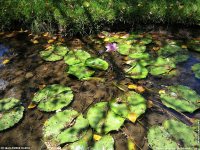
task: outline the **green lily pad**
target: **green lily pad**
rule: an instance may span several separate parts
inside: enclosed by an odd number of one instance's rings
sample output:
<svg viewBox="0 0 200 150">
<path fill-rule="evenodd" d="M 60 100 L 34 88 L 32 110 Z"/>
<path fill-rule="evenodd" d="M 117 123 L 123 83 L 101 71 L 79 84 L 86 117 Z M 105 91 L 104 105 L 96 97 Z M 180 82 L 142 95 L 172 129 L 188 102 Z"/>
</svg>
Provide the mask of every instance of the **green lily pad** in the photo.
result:
<svg viewBox="0 0 200 150">
<path fill-rule="evenodd" d="M 193 69 L 191 70 L 195 73 L 195 77 L 199 79 L 200 79 L 200 63 L 196 63 L 198 64 L 194 64 L 191 69 Z"/>
<path fill-rule="evenodd" d="M 39 109 L 43 111 L 49 112 L 58 110 L 63 108 L 64 107 L 69 105 L 73 99 L 73 93 L 71 89 L 71 88 L 60 85 L 55 84 L 53 85 L 48 86 L 41 90 L 36 93 L 32 101 L 35 103 L 39 103 L 38 106 Z"/>
<path fill-rule="evenodd" d="M 93 149 L 91 150 L 114 150 L 114 138 L 113 140 L 112 136 L 108 135 L 104 135 L 106 136 L 103 136 L 100 140 L 96 142 Z"/>
<path fill-rule="evenodd" d="M 72 50 L 74 51 L 70 51 L 64 58 L 65 63 L 69 65 L 72 65 L 81 63 L 85 63 L 86 60 L 91 57 L 91 55 L 85 51 L 81 50 Z"/>
<path fill-rule="evenodd" d="M 118 50 L 117 50 L 120 54 L 124 55 L 128 55 L 130 52 L 130 50 L 132 46 L 129 44 L 124 43 L 122 44 L 118 44 Z"/>
<path fill-rule="evenodd" d="M 168 58 L 166 58 L 158 57 L 154 63 L 153 62 L 149 68 L 151 74 L 156 76 L 161 75 L 167 75 L 171 72 L 170 71 L 176 68 L 176 66 L 172 60 Z"/>
<path fill-rule="evenodd" d="M 146 105 L 146 100 L 139 94 L 133 91 L 127 93 L 126 94 L 119 97 L 115 99 L 110 102 L 110 106 L 112 111 L 120 116 L 123 116 L 121 117 L 126 118 L 133 122 L 135 122 L 136 119 L 145 112 L 147 106 Z"/>
<path fill-rule="evenodd" d="M 76 120 L 73 126 L 68 128 L 63 131 L 56 137 L 56 142 L 57 140 L 59 144 L 67 143 L 72 142 L 74 142 L 82 138 L 87 132 L 87 130 L 89 126 L 88 120 L 82 117 L 84 116 L 80 115 L 79 115 Z"/>
<path fill-rule="evenodd" d="M 0 102 L 0 112 L 8 111 L 9 110 L 15 107 L 20 105 L 21 104 L 20 100 L 13 98 L 3 98 L 5 99 L 1 99 Z"/>
<path fill-rule="evenodd" d="M 194 149 L 195 147 L 197 148 L 199 147 L 197 134 L 193 129 L 193 128 L 186 125 L 181 122 L 178 121 L 173 119 L 168 120 L 164 121 L 163 126 L 154 126 L 149 129 L 148 134 L 147 136 L 149 145 L 153 148 L 151 149 L 174 149 L 189 148 Z"/>
<path fill-rule="evenodd" d="M 188 48 L 194 51 L 199 52 L 200 52 L 200 41 L 198 40 L 192 40 L 188 42 Z"/>
<path fill-rule="evenodd" d="M 174 109 L 181 112 L 188 112 L 192 113 L 193 112 L 197 109 L 200 108 L 200 104 L 197 102 L 200 100 L 200 96 L 193 90 L 188 87 L 180 85 L 176 85 L 178 86 L 169 86 L 166 91 L 161 93 L 160 96 L 162 103 L 166 105 L 166 106 Z"/>
<path fill-rule="evenodd" d="M 57 61 L 63 59 L 63 58 L 67 53 L 69 50 L 67 47 L 57 45 L 53 45 L 52 47 L 46 50 L 41 51 L 40 54 L 40 55 L 44 60 L 49 61 Z"/>
<path fill-rule="evenodd" d="M 107 62 L 99 58 L 88 58 L 85 63 L 86 65 L 87 66 L 95 69 L 106 70 L 108 69 L 109 65 Z"/>
<path fill-rule="evenodd" d="M 127 77 L 130 77 L 134 79 L 139 79 L 146 78 L 148 74 L 148 70 L 144 67 L 146 66 L 141 65 L 140 63 L 136 63 L 136 65 L 134 65 L 127 69 L 125 69 L 125 71 L 127 75 Z"/>
<path fill-rule="evenodd" d="M 61 112 L 59 112 L 57 113 L 50 118 L 46 121 L 43 127 L 43 132 L 45 140 L 54 140 L 55 142 L 56 137 L 62 132 L 66 125 L 70 124 L 73 120 L 74 119 L 79 115 L 79 113 L 73 110 L 65 110 Z"/>
<path fill-rule="evenodd" d="M 151 35 L 147 35 L 146 37 L 140 39 L 140 44 L 146 45 L 152 43 L 152 39 Z"/>
<path fill-rule="evenodd" d="M 76 64 L 69 66 L 67 73 L 68 73 L 75 76 L 79 79 L 82 79 L 90 77 L 96 72 L 92 70 L 90 70 L 87 66 L 86 68 L 85 64 L 81 63 L 77 64 Z"/>
<path fill-rule="evenodd" d="M 14 126 L 16 124 L 21 120 L 23 116 L 24 108 L 23 106 L 19 106 L 15 107 L 11 109 L 8 111 L 0 112 L 0 131 L 2 131 L 9 128 Z"/>
<path fill-rule="evenodd" d="M 108 102 L 101 102 L 96 104 L 89 109 L 87 113 L 87 118 L 91 127 L 97 131 L 99 133 L 103 133 L 103 132 L 107 133 L 114 130 L 118 130 L 123 124 L 125 119 L 117 115 L 111 111 L 110 112 Z"/>
</svg>

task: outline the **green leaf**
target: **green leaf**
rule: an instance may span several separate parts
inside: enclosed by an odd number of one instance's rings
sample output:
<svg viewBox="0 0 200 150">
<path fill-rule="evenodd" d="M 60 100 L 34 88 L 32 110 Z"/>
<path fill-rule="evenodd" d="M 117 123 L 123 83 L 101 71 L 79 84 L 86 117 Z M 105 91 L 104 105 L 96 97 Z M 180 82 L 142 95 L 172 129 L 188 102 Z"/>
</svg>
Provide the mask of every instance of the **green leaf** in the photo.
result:
<svg viewBox="0 0 200 150">
<path fill-rule="evenodd" d="M 107 70 L 109 66 L 107 62 L 99 58 L 88 58 L 85 63 L 86 65 L 87 66 L 95 69 L 106 70 Z"/>
<path fill-rule="evenodd" d="M 84 116 L 80 115 L 81 116 L 77 117 L 75 124 L 71 127 L 68 128 L 63 131 L 56 137 L 56 141 L 60 144 L 72 142 L 74 142 L 78 140 L 84 136 L 87 132 L 87 131 L 89 125 L 88 120 L 82 117 Z"/>
<path fill-rule="evenodd" d="M 79 79 L 82 79 L 90 77 L 96 72 L 92 70 L 90 70 L 87 66 L 86 68 L 85 64 L 81 63 L 77 64 L 76 64 L 69 66 L 67 73 L 68 73 L 75 76 Z"/>
<path fill-rule="evenodd" d="M 66 126 L 67 125 L 69 125 L 73 120 L 75 118 L 78 116 L 78 112 L 77 112 L 73 110 L 65 110 L 61 112 L 59 112 L 57 113 L 50 118 L 46 121 L 43 127 L 43 131 L 45 139 L 48 140 L 55 140 L 57 136 L 61 133 Z"/>
<path fill-rule="evenodd" d="M 117 130 L 123 125 L 124 121 L 124 119 L 122 117 L 118 116 L 109 110 L 108 102 L 101 102 L 96 104 L 89 109 L 87 114 L 87 118 L 91 127 L 97 131 L 99 133 L 107 133 L 113 130 Z"/>
<path fill-rule="evenodd" d="M 65 63 L 69 65 L 72 65 L 81 63 L 85 63 L 86 60 L 91 57 L 90 54 L 85 51 L 81 50 L 72 50 L 74 51 L 70 51 L 64 58 Z"/>
<path fill-rule="evenodd" d="M 169 86 L 165 92 L 160 94 L 160 96 L 162 103 L 166 105 L 166 106 L 174 109 L 181 112 L 188 112 L 192 113 L 193 112 L 197 109 L 200 108 L 200 104 L 197 102 L 200 100 L 200 96 L 193 90 L 188 87 L 180 85 L 176 85 L 178 86 Z"/>
<path fill-rule="evenodd" d="M 154 63 L 153 62 L 149 68 L 151 74 L 155 76 L 162 75 L 168 75 L 172 69 L 176 68 L 176 66 L 172 60 L 168 58 L 166 58 L 158 57 Z"/>
<path fill-rule="evenodd" d="M 0 100 L 0 112 L 8 111 L 9 110 L 15 107 L 20 105 L 21 104 L 20 100 L 13 98 L 4 98 Z"/>
<path fill-rule="evenodd" d="M 133 121 L 131 117 L 130 119 L 130 115 L 135 115 L 135 119 L 136 119 L 142 114 L 145 112 L 147 106 L 146 105 L 146 100 L 139 94 L 133 91 L 127 93 L 126 94 L 119 97 L 115 99 L 110 102 L 110 106 L 112 111 L 117 114 L 134 122 L 134 119 Z"/>
<path fill-rule="evenodd" d="M 129 44 L 118 44 L 118 52 L 123 55 L 128 55 L 130 53 L 131 45 Z"/>
<path fill-rule="evenodd" d="M 147 136 L 149 145 L 153 148 L 151 149 L 180 149 L 189 148 L 193 149 L 195 148 L 199 148 L 198 140 L 198 136 L 196 132 L 194 131 L 192 127 L 190 127 L 179 121 L 172 119 L 164 121 L 162 126 L 154 126 L 149 129 Z"/>
<path fill-rule="evenodd" d="M 192 69 L 192 70 L 194 73 L 196 78 L 200 79 L 200 63 L 196 63 L 198 64 L 194 64 L 191 69 Z"/>
<path fill-rule="evenodd" d="M 146 78 L 148 74 L 148 70 L 143 66 L 139 63 L 136 63 L 136 65 L 134 65 L 127 69 L 125 69 L 125 71 L 128 77 L 130 77 L 134 79 L 139 79 Z"/>
<path fill-rule="evenodd" d="M 35 103 L 39 103 L 38 106 L 39 109 L 43 111 L 49 112 L 51 111 L 55 111 L 60 109 L 66 106 L 68 106 L 73 99 L 73 94 L 71 88 L 60 85 L 55 84 L 53 85 L 48 86 L 41 90 L 36 93 L 32 101 Z"/>
<path fill-rule="evenodd" d="M 200 41 L 196 40 L 192 40 L 188 42 L 188 48 L 194 51 L 199 52 L 200 52 Z"/>
<path fill-rule="evenodd" d="M 108 135 L 104 135 L 106 136 L 103 136 L 100 140 L 95 143 L 94 148 L 91 149 L 93 150 L 114 150 L 114 138 L 113 140 L 112 136 Z"/>
<path fill-rule="evenodd" d="M 11 109 L 8 111 L 0 112 L 0 131 L 2 131 L 9 128 L 14 126 L 16 124 L 21 120 L 23 116 L 24 108 L 23 106 L 19 106 L 17 107 L 16 107 L 12 109 Z"/>
<path fill-rule="evenodd" d="M 66 47 L 57 45 L 53 45 L 53 46 L 46 50 L 40 52 L 40 56 L 45 60 L 48 61 L 57 61 L 63 59 L 63 58 L 67 52 L 70 50 Z"/>
</svg>

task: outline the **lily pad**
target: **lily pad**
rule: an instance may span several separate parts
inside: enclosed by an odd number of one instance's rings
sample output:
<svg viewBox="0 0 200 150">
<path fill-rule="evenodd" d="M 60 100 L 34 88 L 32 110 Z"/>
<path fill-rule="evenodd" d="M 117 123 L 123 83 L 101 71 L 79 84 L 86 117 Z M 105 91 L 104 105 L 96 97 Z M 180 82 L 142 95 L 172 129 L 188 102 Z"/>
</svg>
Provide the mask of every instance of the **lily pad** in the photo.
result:
<svg viewBox="0 0 200 150">
<path fill-rule="evenodd" d="M 32 101 L 35 103 L 38 103 L 38 108 L 43 111 L 49 112 L 58 110 L 63 108 L 64 107 L 69 105 L 73 99 L 73 93 L 71 89 L 71 88 L 60 85 L 55 84 L 53 85 L 48 86 L 41 90 L 36 93 Z"/>
<path fill-rule="evenodd" d="M 173 119 L 169 119 L 171 120 L 166 120 L 163 124 L 163 126 L 154 126 L 149 129 L 147 137 L 148 137 L 148 142 L 152 149 L 170 149 L 189 148 L 195 148 L 199 147 L 198 141 L 197 134 L 193 129 L 193 128 L 186 125 L 181 122 L 178 121 Z"/>
<path fill-rule="evenodd" d="M 126 94 L 119 97 L 111 101 L 110 106 L 112 111 L 117 114 L 124 118 L 126 118 L 133 122 L 135 122 L 136 119 L 145 112 L 147 106 L 146 105 L 146 100 L 139 94 L 133 91 L 127 93 Z"/>
<path fill-rule="evenodd" d="M 136 63 L 136 64 L 131 66 L 130 68 L 126 69 L 125 70 L 126 73 L 128 77 L 130 77 L 134 79 L 139 79 L 146 78 L 148 74 L 148 70 L 144 67 L 146 66 L 141 65 L 140 63 Z"/>
<path fill-rule="evenodd" d="M 154 63 L 153 62 L 149 68 L 151 74 L 156 76 L 161 75 L 167 75 L 171 72 L 170 71 L 176 68 L 176 66 L 172 60 L 168 58 L 166 58 L 158 57 Z"/>
<path fill-rule="evenodd" d="M 130 50 L 132 46 L 129 44 L 124 43 L 122 44 L 118 44 L 118 52 L 123 55 L 128 55 L 130 52 Z"/>
<path fill-rule="evenodd" d="M 107 70 L 109 65 L 108 64 L 107 62 L 99 58 L 88 58 L 85 63 L 86 65 L 87 66 L 95 69 L 106 70 Z"/>
<path fill-rule="evenodd" d="M 0 102 L 0 112 L 8 111 L 9 110 L 15 107 L 20 105 L 21 104 L 20 100 L 13 98 L 3 98 L 5 99 L 1 99 Z"/>
<path fill-rule="evenodd" d="M 63 46 L 58 45 L 54 45 L 49 48 L 40 52 L 40 55 L 44 60 L 49 61 L 57 61 L 63 59 L 63 58 L 67 53 L 69 50 L 68 48 Z"/>
<path fill-rule="evenodd" d="M 77 64 L 76 64 L 69 66 L 67 73 L 68 73 L 75 76 L 79 79 L 82 79 L 90 77 L 96 72 L 92 70 L 87 67 L 86 67 L 84 63 L 79 63 Z"/>
<path fill-rule="evenodd" d="M 192 113 L 193 112 L 197 109 L 200 108 L 200 104 L 197 102 L 200 100 L 200 96 L 193 90 L 188 87 L 180 85 L 176 85 L 178 86 L 169 86 L 165 92 L 160 93 L 160 96 L 162 103 L 166 105 L 166 106 L 174 109 L 181 112 L 188 112 Z"/>
<path fill-rule="evenodd" d="M 87 113 L 87 118 L 91 127 L 97 131 L 99 133 L 103 133 L 103 132 L 107 133 L 114 130 L 118 130 L 123 124 L 125 119 L 117 115 L 113 112 L 109 110 L 109 107 L 108 102 L 99 102 L 90 108 Z"/>
<path fill-rule="evenodd" d="M 100 140 L 95 143 L 93 150 L 114 150 L 114 140 L 111 135 L 107 135 L 103 136 Z"/>
<path fill-rule="evenodd" d="M 14 108 L 13 108 L 8 111 L 0 112 L 0 131 L 2 131 L 9 128 L 14 126 L 16 124 L 21 120 L 23 116 L 24 108 L 23 106 L 19 106 Z"/>
<path fill-rule="evenodd" d="M 64 58 L 65 63 L 69 65 L 72 65 L 81 63 L 85 63 L 86 60 L 91 57 L 91 55 L 85 51 L 81 50 L 72 50 L 74 51 L 70 51 Z"/>
<path fill-rule="evenodd" d="M 192 40 L 188 42 L 188 48 L 194 51 L 200 52 L 200 41 L 198 40 Z"/>
<path fill-rule="evenodd" d="M 140 39 L 140 44 L 146 45 L 152 43 L 152 39 L 151 35 L 147 35 L 146 37 Z"/>
<path fill-rule="evenodd" d="M 198 64 L 194 64 L 192 67 L 192 71 L 195 73 L 195 77 L 199 79 L 200 79 L 200 63 L 196 63 Z"/>
</svg>

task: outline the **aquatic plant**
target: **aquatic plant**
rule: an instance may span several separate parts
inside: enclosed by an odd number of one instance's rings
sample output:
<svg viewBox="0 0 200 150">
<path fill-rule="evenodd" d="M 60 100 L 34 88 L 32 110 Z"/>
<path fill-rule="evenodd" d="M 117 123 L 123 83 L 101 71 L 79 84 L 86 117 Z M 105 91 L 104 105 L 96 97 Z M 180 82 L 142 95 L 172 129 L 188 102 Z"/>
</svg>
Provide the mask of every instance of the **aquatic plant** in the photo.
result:
<svg viewBox="0 0 200 150">
<path fill-rule="evenodd" d="M 107 133 L 113 130 L 118 130 L 123 124 L 125 119 L 117 115 L 112 111 L 111 111 L 109 107 L 109 103 L 107 102 L 99 102 L 90 108 L 87 113 L 87 118 L 91 127 L 97 132 L 100 133 Z"/>
<path fill-rule="evenodd" d="M 117 51 L 118 47 L 117 48 L 117 43 L 109 43 L 105 46 L 106 48 L 106 52 L 113 52 Z"/>
<path fill-rule="evenodd" d="M 197 109 L 200 108 L 200 104 L 197 102 L 200 100 L 200 96 L 193 90 L 186 86 L 180 85 L 176 85 L 178 86 L 168 86 L 166 90 L 163 91 L 165 92 L 160 92 L 160 96 L 162 103 L 166 105 L 166 106 L 174 109 L 181 112 L 188 112 L 192 113 L 193 112 Z"/>
<path fill-rule="evenodd" d="M 144 113 L 147 107 L 146 102 L 146 100 L 139 94 L 133 91 L 131 91 L 127 93 L 117 98 L 116 98 L 110 102 L 110 107 L 113 112 L 122 117 L 131 120 L 129 121 L 135 122 L 138 117 Z"/>
<path fill-rule="evenodd" d="M 38 106 L 37 106 L 40 110 L 48 112 L 55 111 L 61 109 L 66 106 L 68 106 L 73 99 L 73 95 L 74 96 L 72 91 L 71 88 L 60 85 L 54 84 L 55 85 L 50 85 L 39 91 L 35 94 L 33 99 L 32 102 L 36 104 L 38 104 Z"/>
<path fill-rule="evenodd" d="M 21 103 L 20 100 L 13 98 L 5 98 L 0 100 L 0 131 L 2 131 L 9 128 L 14 126 L 16 124 L 22 119 L 24 111 L 24 107 L 20 105 L 22 104 Z"/>
<path fill-rule="evenodd" d="M 95 57 L 91 58 L 88 58 L 85 63 L 86 66 L 96 69 L 103 70 L 107 70 L 109 66 L 109 64 L 105 61 L 99 58 L 93 58 Z"/>
<path fill-rule="evenodd" d="M 187 45 L 188 45 L 188 48 L 194 51 L 199 52 L 200 52 L 200 41 L 198 40 L 192 39 L 194 40 L 190 40 Z"/>
<path fill-rule="evenodd" d="M 69 50 L 67 47 L 59 45 L 53 45 L 47 48 L 47 49 L 40 52 L 40 55 L 44 60 L 49 61 L 57 61 L 63 59 L 63 58 L 67 53 Z"/>
<path fill-rule="evenodd" d="M 104 136 L 100 139 L 100 140 L 95 143 L 93 150 L 114 150 L 114 140 L 112 136 L 110 135 L 106 135 Z"/>
<path fill-rule="evenodd" d="M 162 126 L 154 126 L 149 129 L 147 136 L 149 145 L 150 145 L 152 149 L 169 149 L 190 148 L 195 148 L 199 147 L 197 138 L 197 134 L 193 129 L 193 128 L 186 125 L 179 121 L 172 119 L 171 119 L 163 122 Z"/>
<path fill-rule="evenodd" d="M 198 64 L 194 64 L 191 69 L 192 69 L 192 70 L 194 73 L 196 78 L 200 79 L 200 63 L 196 63 Z"/>
</svg>

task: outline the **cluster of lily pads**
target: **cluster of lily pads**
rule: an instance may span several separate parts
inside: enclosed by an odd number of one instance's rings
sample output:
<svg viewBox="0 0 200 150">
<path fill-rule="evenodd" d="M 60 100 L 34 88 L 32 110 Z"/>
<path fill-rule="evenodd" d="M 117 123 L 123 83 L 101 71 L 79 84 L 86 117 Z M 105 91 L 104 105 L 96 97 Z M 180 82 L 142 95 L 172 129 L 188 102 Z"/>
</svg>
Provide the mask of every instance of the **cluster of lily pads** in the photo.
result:
<svg viewBox="0 0 200 150">
<path fill-rule="evenodd" d="M 90 77 L 95 73 L 95 69 L 102 70 L 107 70 L 109 66 L 107 62 L 104 60 L 99 58 L 93 57 L 87 52 L 83 50 L 70 50 L 65 46 L 58 45 L 54 45 L 47 48 L 47 49 L 40 52 L 40 55 L 44 60 L 49 61 L 56 61 L 64 59 L 64 61 L 68 66 L 67 73 L 68 73 L 75 76 L 79 79 L 86 79 Z"/>
<path fill-rule="evenodd" d="M 150 55 L 148 48 L 147 50 L 147 45 L 154 43 L 150 34 L 142 35 L 137 34 L 115 35 L 117 34 L 112 35 L 108 33 L 104 32 L 104 36 L 100 37 L 104 39 L 104 41 L 110 44 L 111 43 L 117 45 L 117 50 L 120 54 L 125 56 L 127 61 L 126 60 L 127 67 L 123 68 L 127 76 L 134 79 L 139 79 L 146 78 L 149 72 L 151 75 L 158 76 L 172 76 L 176 74 L 176 64 L 182 62 L 186 61 L 189 57 L 187 53 L 189 52 L 186 48 L 182 48 L 174 41 L 170 41 L 168 42 L 162 47 L 157 51 L 156 56 Z"/>
<path fill-rule="evenodd" d="M 43 128 L 44 136 L 44 140 L 47 146 L 49 145 L 58 147 L 62 144 L 67 144 L 61 149 L 70 149 L 74 150 L 81 146 L 83 150 L 84 149 L 88 149 L 93 138 L 93 133 L 99 134 L 103 137 L 93 145 L 93 149 L 114 149 L 114 140 L 109 133 L 120 129 L 126 119 L 135 122 L 138 117 L 145 112 L 146 108 L 146 100 L 139 94 L 133 91 L 129 92 L 124 95 L 114 99 L 108 102 L 101 102 L 97 103 L 89 108 L 86 115 L 80 113 L 72 109 L 62 109 L 70 104 L 73 99 L 73 93 L 70 88 L 60 85 L 55 84 L 46 87 L 36 93 L 32 101 L 41 111 L 49 112 L 54 111 L 58 112 L 46 121 Z"/>
</svg>

